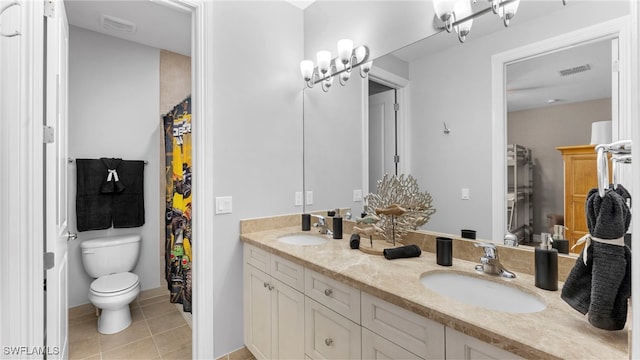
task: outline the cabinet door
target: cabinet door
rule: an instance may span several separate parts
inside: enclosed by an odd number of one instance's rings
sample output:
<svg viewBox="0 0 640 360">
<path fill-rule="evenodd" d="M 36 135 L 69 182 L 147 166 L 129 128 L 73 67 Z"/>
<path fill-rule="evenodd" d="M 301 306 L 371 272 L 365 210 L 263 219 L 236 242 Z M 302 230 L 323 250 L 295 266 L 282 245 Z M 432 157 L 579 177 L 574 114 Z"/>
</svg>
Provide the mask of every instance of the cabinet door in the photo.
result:
<svg viewBox="0 0 640 360">
<path fill-rule="evenodd" d="M 306 355 L 313 359 L 361 359 L 361 329 L 359 325 L 309 298 L 305 296 L 305 351 Z"/>
<path fill-rule="evenodd" d="M 365 328 L 362 328 L 362 359 L 419 359 L 423 359 L 394 343 L 376 334 Z"/>
<path fill-rule="evenodd" d="M 304 315 L 304 295 L 281 282 L 273 278 L 272 303 L 273 322 L 271 335 L 273 336 L 273 359 L 304 359 Z"/>
<path fill-rule="evenodd" d="M 243 290 L 244 312 L 244 341 L 246 346 L 257 359 L 269 359 L 273 358 L 272 349 L 272 312 L 270 284 L 270 276 L 252 266 L 245 263 L 244 268 Z"/>
<path fill-rule="evenodd" d="M 462 359 L 466 360 L 483 359 L 522 359 L 521 357 L 472 337 L 461 333 L 450 328 L 446 327 L 446 359 Z"/>
</svg>

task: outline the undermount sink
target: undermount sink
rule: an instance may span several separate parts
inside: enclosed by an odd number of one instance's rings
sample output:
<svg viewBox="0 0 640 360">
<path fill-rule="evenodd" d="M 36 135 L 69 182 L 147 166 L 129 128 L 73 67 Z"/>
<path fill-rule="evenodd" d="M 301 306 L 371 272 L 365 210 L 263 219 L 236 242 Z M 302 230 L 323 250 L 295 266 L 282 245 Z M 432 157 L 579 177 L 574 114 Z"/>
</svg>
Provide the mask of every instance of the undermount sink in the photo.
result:
<svg viewBox="0 0 640 360">
<path fill-rule="evenodd" d="M 420 280 L 425 287 L 438 293 L 439 294 L 464 303 L 492 310 L 511 313 L 534 313 L 544 310 L 547 306 L 538 297 L 512 286 L 501 284 L 497 282 L 453 272 L 431 272 L 423 275 Z"/>
<path fill-rule="evenodd" d="M 326 243 L 329 239 L 325 236 L 306 234 L 292 234 L 290 235 L 286 235 L 278 238 L 278 241 L 288 244 L 295 245 L 305 246 L 316 245 L 321 245 Z"/>
</svg>

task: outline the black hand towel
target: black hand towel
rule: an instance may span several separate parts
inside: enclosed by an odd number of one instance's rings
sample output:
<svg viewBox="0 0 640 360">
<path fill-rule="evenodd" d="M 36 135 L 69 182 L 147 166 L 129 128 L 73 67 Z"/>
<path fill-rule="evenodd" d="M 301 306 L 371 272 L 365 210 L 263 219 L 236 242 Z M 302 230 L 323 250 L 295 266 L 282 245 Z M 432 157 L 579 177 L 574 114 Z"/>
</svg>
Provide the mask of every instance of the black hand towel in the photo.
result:
<svg viewBox="0 0 640 360">
<path fill-rule="evenodd" d="M 591 288 L 593 264 L 593 248 L 589 247 L 587 250 L 587 261 L 585 266 L 583 255 L 583 253 L 580 254 L 566 280 L 561 292 L 561 298 L 577 311 L 584 315 L 588 312 L 591 301 Z"/>
<path fill-rule="evenodd" d="M 101 187 L 107 176 L 107 172 L 102 162 L 97 159 L 76 159 L 76 168 L 77 172 L 76 183 L 77 188 L 76 195 L 76 208 L 77 230 L 82 231 L 106 229 L 111 227 L 111 213 L 112 199 L 111 195 L 101 194 Z"/>
<path fill-rule="evenodd" d="M 125 187 L 121 193 L 112 193 L 113 201 L 112 210 L 113 224 L 114 228 L 123 228 L 138 227 L 144 225 L 145 221 L 144 196 L 144 161 L 139 161 L 123 160 L 118 167 L 118 172 L 120 181 Z"/>
<path fill-rule="evenodd" d="M 593 241 L 577 260 L 564 285 L 561 296 L 568 304 L 583 314 L 588 313 L 589 322 L 596 327 L 608 330 L 619 330 L 624 328 L 627 315 L 627 300 L 630 296 L 631 288 L 631 253 L 627 246 L 622 246 L 603 242 Z M 631 197 L 624 187 L 619 186 L 616 190 L 610 189 L 601 197 L 597 189 L 593 189 L 589 192 L 585 206 L 586 218 L 590 234 L 594 238 L 606 240 L 611 240 L 623 238 L 628 229 L 631 218 L 630 212 L 625 200 Z M 583 258 L 586 254 L 587 259 L 586 266 Z"/>
<path fill-rule="evenodd" d="M 421 253 L 421 249 L 416 245 L 407 245 L 407 246 L 385 249 L 383 251 L 384 257 L 389 260 L 400 258 L 420 257 Z"/>
<path fill-rule="evenodd" d="M 123 159 L 116 158 L 100 158 L 105 167 L 107 171 L 101 189 L 101 193 L 115 193 L 124 191 L 125 186 L 119 181 L 118 168 Z"/>
</svg>

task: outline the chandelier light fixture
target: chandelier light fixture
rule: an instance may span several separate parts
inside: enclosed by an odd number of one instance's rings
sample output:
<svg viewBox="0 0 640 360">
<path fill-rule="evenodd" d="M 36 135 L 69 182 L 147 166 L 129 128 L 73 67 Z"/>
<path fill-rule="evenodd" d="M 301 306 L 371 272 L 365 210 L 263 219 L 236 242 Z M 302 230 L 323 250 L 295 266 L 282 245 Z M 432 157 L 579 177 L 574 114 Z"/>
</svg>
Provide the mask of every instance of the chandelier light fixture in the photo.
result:
<svg viewBox="0 0 640 360">
<path fill-rule="evenodd" d="M 436 18 L 440 23 L 438 27 L 444 29 L 448 32 L 452 32 L 452 30 L 456 32 L 461 43 L 465 41 L 470 32 L 474 18 L 490 13 L 497 15 L 502 20 L 505 27 L 509 25 L 512 18 L 516 15 L 521 0 L 485 0 L 491 5 L 474 13 L 471 4 L 476 4 L 479 0 L 433 0 L 433 4 Z M 563 5 L 566 5 L 567 0 L 562 0 Z"/>
<path fill-rule="evenodd" d="M 301 71 L 306 87 L 313 88 L 315 84 L 320 83 L 323 91 L 327 92 L 332 85 L 335 76 L 343 87 L 349 79 L 353 69 L 360 67 L 359 71 L 362 78 L 367 77 L 372 65 L 372 61 L 369 61 L 369 49 L 363 45 L 354 48 L 353 41 L 349 39 L 343 39 L 338 41 L 337 46 L 338 50 L 337 57 L 333 58 L 330 51 L 318 51 L 316 55 L 316 64 L 311 60 L 305 60 L 301 61 L 300 66 Z"/>
</svg>

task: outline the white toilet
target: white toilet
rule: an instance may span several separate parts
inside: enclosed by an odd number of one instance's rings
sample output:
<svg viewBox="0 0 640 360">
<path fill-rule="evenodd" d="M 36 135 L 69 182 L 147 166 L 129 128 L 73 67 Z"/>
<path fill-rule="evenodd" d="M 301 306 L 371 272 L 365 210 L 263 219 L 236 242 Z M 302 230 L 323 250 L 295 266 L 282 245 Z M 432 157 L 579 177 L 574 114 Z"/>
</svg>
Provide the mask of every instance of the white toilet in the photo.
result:
<svg viewBox="0 0 640 360">
<path fill-rule="evenodd" d="M 137 296 L 140 291 L 140 284 L 138 276 L 130 271 L 134 269 L 139 257 L 141 239 L 139 235 L 126 235 L 85 240 L 80 244 L 84 269 L 95 280 L 90 284 L 89 300 L 96 307 L 102 310 L 98 322 L 98 331 L 103 334 L 114 334 L 127 328 L 132 323 L 129 305 Z"/>
</svg>

